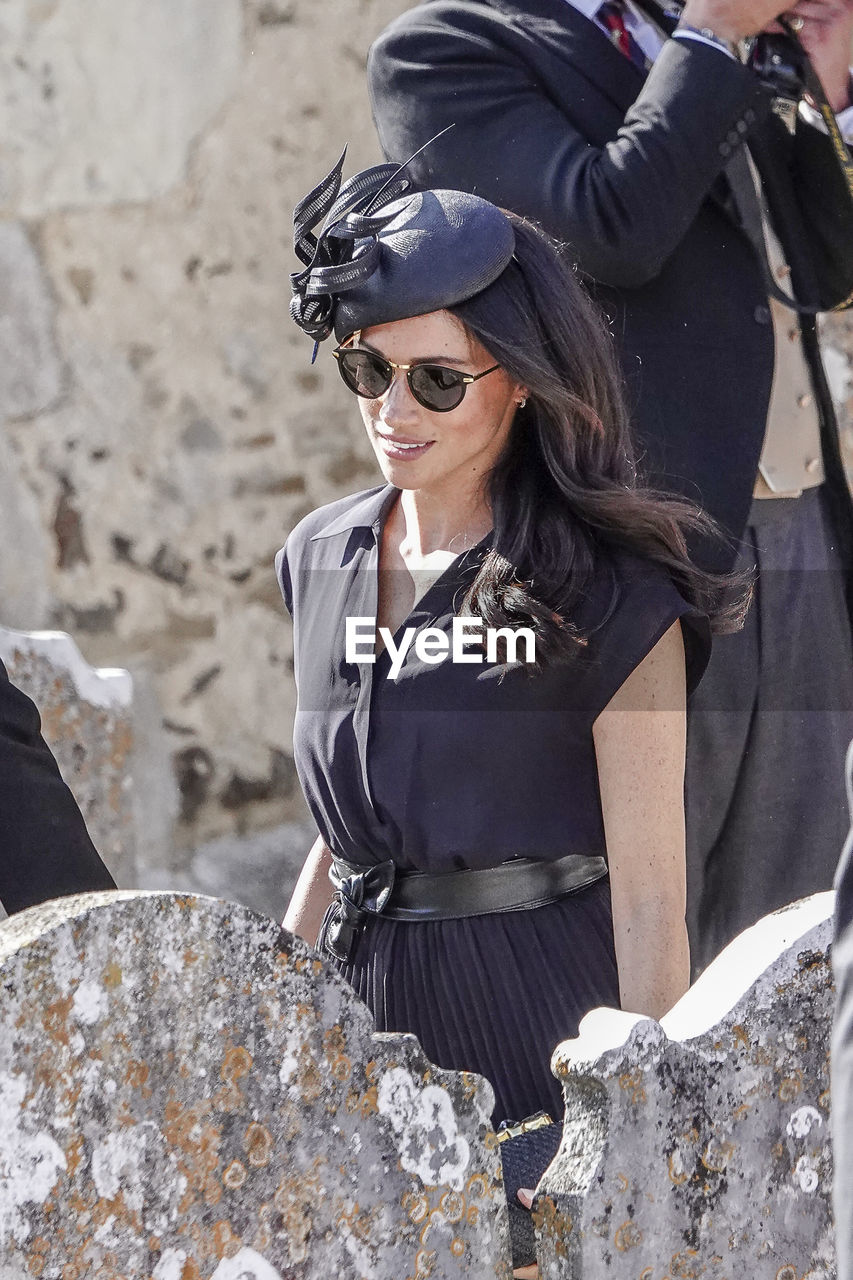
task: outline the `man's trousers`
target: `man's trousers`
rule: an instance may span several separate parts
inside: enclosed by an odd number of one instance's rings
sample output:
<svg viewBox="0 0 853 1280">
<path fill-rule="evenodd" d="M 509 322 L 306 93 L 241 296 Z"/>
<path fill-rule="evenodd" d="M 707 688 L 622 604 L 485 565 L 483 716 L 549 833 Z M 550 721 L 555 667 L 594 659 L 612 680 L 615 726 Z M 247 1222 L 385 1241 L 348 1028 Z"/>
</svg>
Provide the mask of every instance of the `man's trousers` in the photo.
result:
<svg viewBox="0 0 853 1280">
<path fill-rule="evenodd" d="M 694 974 L 700 972 L 733 937 L 767 913 L 814 892 L 830 888 L 849 824 L 844 789 L 844 758 L 853 733 L 853 645 L 844 594 L 844 568 L 833 537 L 822 485 L 796 498 L 754 500 L 741 547 L 739 568 L 757 568 L 756 591 L 742 632 L 716 637 L 709 667 L 688 708 L 687 803 L 688 922 Z"/>
</svg>

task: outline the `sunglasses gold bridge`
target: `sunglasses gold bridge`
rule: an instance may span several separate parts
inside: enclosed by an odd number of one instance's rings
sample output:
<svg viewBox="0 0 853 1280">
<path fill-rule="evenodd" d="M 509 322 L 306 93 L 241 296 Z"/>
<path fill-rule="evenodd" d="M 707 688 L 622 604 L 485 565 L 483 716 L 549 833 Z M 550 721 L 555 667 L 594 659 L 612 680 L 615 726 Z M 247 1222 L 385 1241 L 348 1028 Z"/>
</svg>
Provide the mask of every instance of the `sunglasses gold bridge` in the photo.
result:
<svg viewBox="0 0 853 1280">
<path fill-rule="evenodd" d="M 409 370 L 422 367 L 446 369 L 450 372 L 459 373 L 461 381 L 467 384 L 474 382 L 499 368 L 499 364 L 492 366 L 488 369 L 476 375 L 466 374 L 449 366 L 444 366 L 436 362 L 424 362 L 413 364 L 406 364 L 394 362 L 370 352 L 375 358 L 395 370 Z M 337 359 L 349 352 L 357 352 L 358 348 L 333 349 L 332 355 Z"/>
</svg>

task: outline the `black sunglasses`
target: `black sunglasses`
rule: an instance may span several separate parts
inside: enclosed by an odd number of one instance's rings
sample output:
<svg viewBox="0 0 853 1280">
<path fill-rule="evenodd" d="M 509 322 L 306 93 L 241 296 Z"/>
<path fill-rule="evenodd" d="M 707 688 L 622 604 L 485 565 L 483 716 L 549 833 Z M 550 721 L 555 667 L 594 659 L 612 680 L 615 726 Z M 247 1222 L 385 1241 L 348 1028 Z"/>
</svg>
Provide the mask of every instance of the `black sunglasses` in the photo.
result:
<svg viewBox="0 0 853 1280">
<path fill-rule="evenodd" d="M 378 398 L 386 392 L 392 383 L 395 369 L 404 369 L 410 391 L 417 402 L 432 412 L 448 412 L 456 408 L 463 400 L 468 385 L 501 367 L 497 364 L 481 373 L 474 375 L 438 364 L 426 363 L 412 365 L 396 364 L 365 348 L 338 348 L 333 351 L 343 381 L 352 392 L 364 398 Z"/>
</svg>

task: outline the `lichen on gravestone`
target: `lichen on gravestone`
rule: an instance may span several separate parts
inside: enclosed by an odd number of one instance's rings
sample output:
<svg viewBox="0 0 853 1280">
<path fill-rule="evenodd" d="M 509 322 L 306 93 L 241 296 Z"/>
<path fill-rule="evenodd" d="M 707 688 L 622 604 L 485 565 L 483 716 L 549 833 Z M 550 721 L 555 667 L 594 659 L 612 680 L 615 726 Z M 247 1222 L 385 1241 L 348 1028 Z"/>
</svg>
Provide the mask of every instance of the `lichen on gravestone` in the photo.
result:
<svg viewBox="0 0 853 1280">
<path fill-rule="evenodd" d="M 611 1010 L 596 1010 L 582 1022 L 578 1038 L 558 1046 L 551 1065 L 564 1087 L 566 1114 L 562 1147 L 539 1186 L 534 1208 L 542 1280 L 671 1280 L 678 1278 L 773 1280 L 831 1280 L 835 1273 L 832 1226 L 828 1056 L 833 994 L 828 954 L 831 932 L 832 894 L 824 893 L 769 916 L 735 940 L 661 1022 Z"/>
<path fill-rule="evenodd" d="M 127 891 L 61 900 L 21 913 L 0 927 L 0 1275 L 190 1280 L 453 1280 L 460 1276 L 509 1280 L 507 1217 L 496 1141 L 489 1122 L 492 1088 L 478 1077 L 439 1070 L 427 1062 L 414 1036 L 375 1035 L 369 1013 L 339 975 L 275 923 L 238 905 L 197 897 Z"/>
</svg>

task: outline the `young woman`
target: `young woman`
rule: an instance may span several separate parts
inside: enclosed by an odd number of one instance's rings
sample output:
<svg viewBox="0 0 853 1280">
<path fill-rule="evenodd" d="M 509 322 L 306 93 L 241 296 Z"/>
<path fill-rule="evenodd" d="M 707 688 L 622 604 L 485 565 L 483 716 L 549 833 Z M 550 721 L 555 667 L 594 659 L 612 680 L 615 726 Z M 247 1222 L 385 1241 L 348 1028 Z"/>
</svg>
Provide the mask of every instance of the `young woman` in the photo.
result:
<svg viewBox="0 0 853 1280">
<path fill-rule="evenodd" d="M 720 608 L 722 582 L 702 574 L 686 556 L 685 531 L 709 529 L 693 508 L 640 488 L 608 333 L 557 245 L 533 226 L 472 195 L 438 191 L 401 195 L 384 165 L 353 180 L 339 193 L 340 166 L 296 210 L 296 243 L 306 269 L 294 277 L 293 317 L 316 342 L 336 332 L 338 370 L 357 401 L 386 484 L 319 508 L 294 528 L 276 564 L 293 620 L 298 706 L 295 729 L 295 763 L 318 831 L 284 924 L 326 951 L 373 1012 L 378 1029 L 415 1032 L 432 1062 L 485 1075 L 495 1088 L 495 1119 L 519 1119 L 543 1108 L 561 1116 L 561 1089 L 548 1070 L 551 1052 L 592 1006 L 611 1005 L 660 1017 L 688 987 L 683 796 L 686 696 L 707 662 L 710 629 L 737 625 L 736 607 Z M 319 241 L 310 230 L 328 213 Z"/>
</svg>

